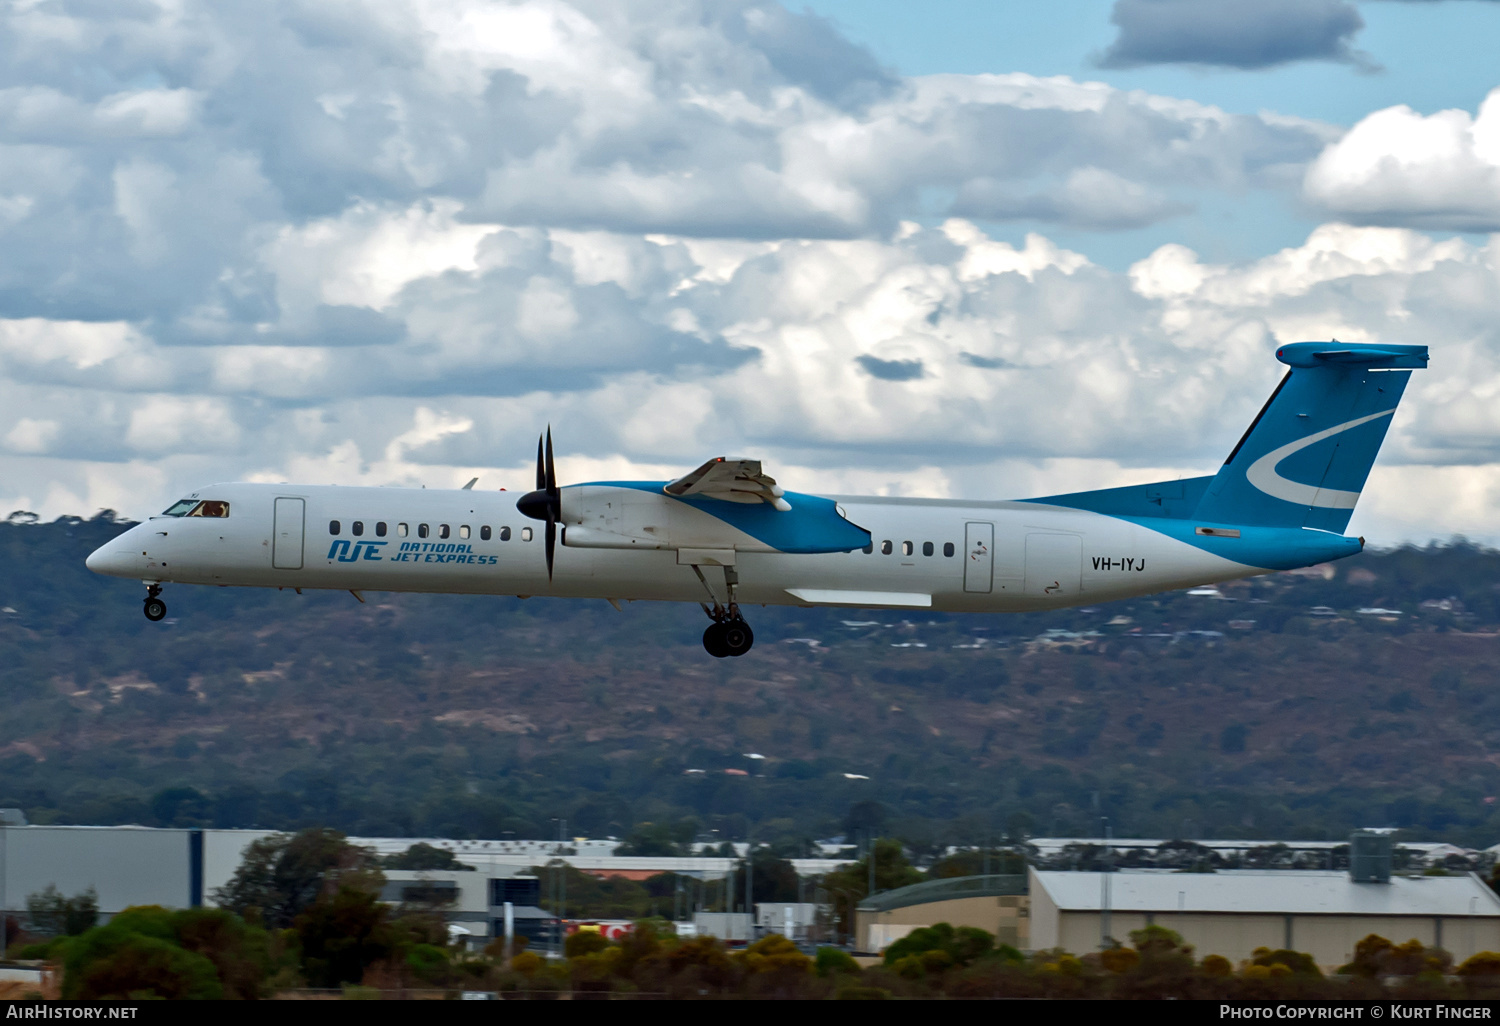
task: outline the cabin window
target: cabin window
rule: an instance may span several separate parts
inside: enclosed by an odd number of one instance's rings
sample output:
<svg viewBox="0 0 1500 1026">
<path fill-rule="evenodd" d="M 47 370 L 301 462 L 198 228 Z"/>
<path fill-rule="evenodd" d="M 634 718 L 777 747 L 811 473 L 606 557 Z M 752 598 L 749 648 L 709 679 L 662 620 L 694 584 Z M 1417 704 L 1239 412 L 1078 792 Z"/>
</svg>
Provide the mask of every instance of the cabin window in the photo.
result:
<svg viewBox="0 0 1500 1026">
<path fill-rule="evenodd" d="M 923 543 L 922 548 L 922 554 L 927 557 L 930 557 L 934 555 L 934 544 L 929 541 Z"/>
<path fill-rule="evenodd" d="M 331 520 L 329 524 L 329 534 L 335 536 L 340 534 L 341 528 L 341 523 L 337 520 Z"/>
<path fill-rule="evenodd" d="M 354 536 L 362 536 L 364 532 L 364 525 L 362 521 L 354 521 L 351 526 L 351 531 Z"/>
<path fill-rule="evenodd" d="M 470 536 L 470 527 L 467 525 L 461 525 L 459 529 L 459 539 L 468 539 Z"/>
<path fill-rule="evenodd" d="M 385 537 L 387 533 L 387 524 L 384 522 L 377 522 L 376 525 L 375 532 L 378 537 Z"/>
<path fill-rule="evenodd" d="M 418 537 L 426 539 L 429 535 L 429 526 L 424 523 L 418 525 Z"/>
<path fill-rule="evenodd" d="M 407 523 L 398 523 L 396 526 L 396 532 L 398 537 L 407 537 L 409 529 Z"/>
<path fill-rule="evenodd" d="M 502 526 L 500 533 L 500 541 L 510 541 L 512 533 L 510 526 Z"/>
<path fill-rule="evenodd" d="M 902 554 L 908 556 L 912 555 L 914 551 L 914 544 L 910 541 L 904 541 L 902 544 Z"/>
<path fill-rule="evenodd" d="M 955 545 L 951 542 L 946 542 L 943 547 L 943 553 L 945 557 L 953 557 L 955 554 Z"/>
<path fill-rule="evenodd" d="M 439 527 L 439 539 L 448 539 L 450 536 L 450 527 L 446 524 L 441 524 Z"/>
<path fill-rule="evenodd" d="M 889 540 L 884 540 L 881 544 L 881 553 L 885 555 L 890 555 L 893 551 L 893 543 Z"/>
<path fill-rule="evenodd" d="M 490 525 L 483 525 L 480 529 L 480 536 L 481 540 L 487 541 L 491 540 L 492 532 Z"/>
<path fill-rule="evenodd" d="M 870 554 L 873 553 L 873 542 L 863 547 L 861 551 L 866 554 Z"/>
<path fill-rule="evenodd" d="M 229 514 L 229 504 L 223 501 L 215 500 L 203 500 L 192 511 L 186 514 L 190 517 L 228 518 Z"/>
<path fill-rule="evenodd" d="M 531 527 L 527 526 L 522 528 L 521 533 L 521 540 L 525 542 L 530 542 L 533 537 L 533 531 Z"/>
</svg>

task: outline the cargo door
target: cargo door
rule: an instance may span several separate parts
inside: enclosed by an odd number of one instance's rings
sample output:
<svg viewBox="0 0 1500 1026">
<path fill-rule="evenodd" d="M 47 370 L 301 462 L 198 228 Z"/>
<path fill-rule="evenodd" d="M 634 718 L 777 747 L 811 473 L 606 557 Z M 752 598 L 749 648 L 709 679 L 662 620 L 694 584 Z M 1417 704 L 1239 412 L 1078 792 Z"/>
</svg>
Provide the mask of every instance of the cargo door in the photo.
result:
<svg viewBox="0 0 1500 1026">
<path fill-rule="evenodd" d="M 1026 536 L 1025 595 L 1049 598 L 1076 597 L 1081 593 L 1081 572 L 1082 568 L 1081 537 L 1077 535 L 1032 533 Z"/>
<path fill-rule="evenodd" d="M 987 522 L 970 522 L 965 524 L 965 555 L 964 592 L 987 593 L 992 591 L 993 572 L 994 524 Z"/>
<path fill-rule="evenodd" d="M 280 569 L 303 569 L 304 554 L 305 499 L 297 498 L 277 498 L 275 501 L 272 546 L 273 567 Z"/>
</svg>

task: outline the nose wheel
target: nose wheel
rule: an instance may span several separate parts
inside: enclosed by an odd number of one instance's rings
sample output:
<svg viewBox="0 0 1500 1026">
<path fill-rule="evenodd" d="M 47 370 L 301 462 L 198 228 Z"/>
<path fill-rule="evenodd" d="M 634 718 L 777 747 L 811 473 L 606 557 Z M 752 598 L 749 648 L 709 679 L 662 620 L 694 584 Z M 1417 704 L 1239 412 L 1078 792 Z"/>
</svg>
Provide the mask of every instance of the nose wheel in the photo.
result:
<svg viewBox="0 0 1500 1026">
<path fill-rule="evenodd" d="M 161 589 L 159 585 L 152 584 L 147 586 L 147 596 L 144 602 L 144 614 L 147 619 L 153 622 L 158 622 L 165 618 L 167 611 L 166 603 L 160 598 Z"/>
</svg>

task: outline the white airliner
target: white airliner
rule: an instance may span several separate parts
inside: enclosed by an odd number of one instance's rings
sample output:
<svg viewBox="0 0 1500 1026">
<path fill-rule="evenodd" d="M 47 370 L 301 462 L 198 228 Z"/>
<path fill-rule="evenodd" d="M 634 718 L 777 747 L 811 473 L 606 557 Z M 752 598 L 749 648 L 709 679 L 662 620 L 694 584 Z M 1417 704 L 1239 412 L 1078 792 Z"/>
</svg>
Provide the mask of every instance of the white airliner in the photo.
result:
<svg viewBox="0 0 1500 1026">
<path fill-rule="evenodd" d="M 416 489 L 236 483 L 205 486 L 99 548 L 86 561 L 91 571 L 145 582 L 145 616 L 156 622 L 167 614 L 160 594 L 165 583 L 312 589 L 390 591 L 700 602 L 711 620 L 702 641 L 714 657 L 743 655 L 754 641 L 740 610 L 751 605 L 831 606 L 967 612 L 1014 612 L 1092 603 L 1310 565 L 1360 552 L 1364 539 L 1342 536 L 1411 373 L 1427 364 L 1427 347 L 1306 342 L 1282 346 L 1275 355 L 1291 368 L 1218 472 L 1210 476 L 1015 501 L 820 496 L 783 491 L 754 459 L 720 457 L 671 482 L 617 481 L 558 486 L 554 472 L 550 431 L 538 448 L 537 489 L 518 500 L 503 492 Z"/>
</svg>

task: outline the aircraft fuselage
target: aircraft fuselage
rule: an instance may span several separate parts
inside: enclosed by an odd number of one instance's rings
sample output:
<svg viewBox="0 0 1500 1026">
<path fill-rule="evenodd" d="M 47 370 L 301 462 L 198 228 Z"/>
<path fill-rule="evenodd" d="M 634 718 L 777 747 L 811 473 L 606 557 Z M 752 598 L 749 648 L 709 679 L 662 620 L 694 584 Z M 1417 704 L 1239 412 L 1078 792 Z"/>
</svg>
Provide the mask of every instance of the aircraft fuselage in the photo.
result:
<svg viewBox="0 0 1500 1026">
<path fill-rule="evenodd" d="M 710 598 L 693 567 L 697 563 L 720 602 L 726 598 L 721 565 L 735 567 L 740 604 L 911 608 L 961 612 L 1017 612 L 1111 600 L 1315 563 L 1358 552 L 1360 541 L 1326 532 L 1278 528 L 1206 529 L 1192 521 L 1148 522 L 1031 502 L 832 497 L 844 519 L 871 532 L 869 551 L 801 552 L 577 547 L 569 545 L 565 521 L 551 580 L 544 562 L 541 525 L 517 513 L 515 492 L 256 484 L 238 483 L 208 487 L 193 495 L 228 503 L 229 516 L 157 516 L 133 527 L 89 557 L 90 569 L 143 582 L 365 591 L 453 593 L 700 602 Z"/>
</svg>

